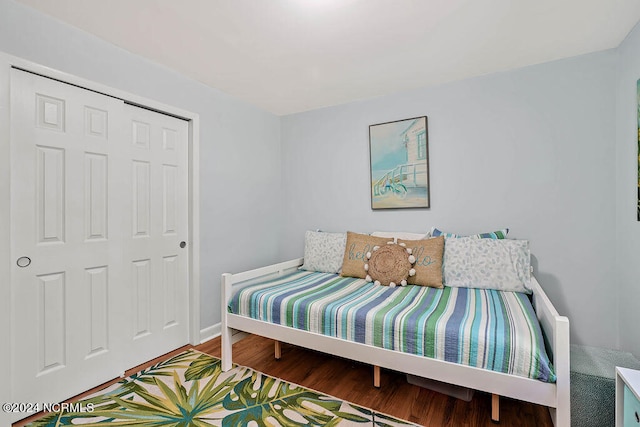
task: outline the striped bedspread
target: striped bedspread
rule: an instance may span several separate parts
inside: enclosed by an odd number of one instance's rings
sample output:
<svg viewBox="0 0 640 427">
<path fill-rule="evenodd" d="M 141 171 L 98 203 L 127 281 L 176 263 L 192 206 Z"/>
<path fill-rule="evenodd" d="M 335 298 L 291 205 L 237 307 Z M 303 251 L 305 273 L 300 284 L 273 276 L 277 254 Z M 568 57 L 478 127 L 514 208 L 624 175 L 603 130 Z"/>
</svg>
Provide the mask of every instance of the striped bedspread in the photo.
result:
<svg viewBox="0 0 640 427">
<path fill-rule="evenodd" d="M 260 320 L 392 350 L 419 355 L 549 382 L 555 382 L 555 374 L 545 350 L 542 333 L 531 303 L 525 294 L 482 289 L 452 288 L 437 289 L 411 285 L 393 288 L 378 286 L 363 280 L 330 274 L 299 270 L 258 284 L 251 285 L 237 292 L 229 304 L 230 312 Z"/>
</svg>

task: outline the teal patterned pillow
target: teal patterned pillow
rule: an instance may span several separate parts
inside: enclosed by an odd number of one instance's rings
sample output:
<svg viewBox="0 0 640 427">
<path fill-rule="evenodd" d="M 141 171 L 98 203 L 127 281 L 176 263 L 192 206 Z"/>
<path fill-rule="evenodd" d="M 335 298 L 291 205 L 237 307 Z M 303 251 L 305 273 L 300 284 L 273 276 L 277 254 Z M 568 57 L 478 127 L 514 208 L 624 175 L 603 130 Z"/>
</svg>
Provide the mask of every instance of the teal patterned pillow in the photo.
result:
<svg viewBox="0 0 640 427">
<path fill-rule="evenodd" d="M 530 284 L 531 271 L 529 242 L 525 240 L 501 239 L 476 239 L 463 238 L 446 240 L 443 261 L 444 281 L 446 286 L 489 289 L 518 292 L 531 293 Z"/>
<path fill-rule="evenodd" d="M 317 231 L 306 231 L 305 238 L 304 263 L 300 268 L 305 270 L 329 273 L 339 273 L 341 269 L 346 245 L 346 233 L 332 233 Z"/>
<path fill-rule="evenodd" d="M 452 233 L 445 233 L 433 226 L 430 233 L 432 237 L 438 237 L 443 235 L 447 238 L 458 238 L 465 237 L 475 239 L 505 239 L 510 229 L 506 228 L 493 232 L 474 234 L 476 235 L 465 236 L 459 235 Z"/>
</svg>

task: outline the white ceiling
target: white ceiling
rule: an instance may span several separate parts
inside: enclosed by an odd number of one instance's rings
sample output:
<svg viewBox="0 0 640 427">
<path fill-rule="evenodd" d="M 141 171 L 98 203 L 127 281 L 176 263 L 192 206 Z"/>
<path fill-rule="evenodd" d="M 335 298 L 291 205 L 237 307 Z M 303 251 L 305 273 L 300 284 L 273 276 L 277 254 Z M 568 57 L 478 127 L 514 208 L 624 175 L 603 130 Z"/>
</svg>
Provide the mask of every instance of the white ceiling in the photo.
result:
<svg viewBox="0 0 640 427">
<path fill-rule="evenodd" d="M 278 115 L 284 115 L 441 83 L 616 47 L 640 19 L 640 0 L 238 0 L 17 0 L 121 47 Z"/>
</svg>

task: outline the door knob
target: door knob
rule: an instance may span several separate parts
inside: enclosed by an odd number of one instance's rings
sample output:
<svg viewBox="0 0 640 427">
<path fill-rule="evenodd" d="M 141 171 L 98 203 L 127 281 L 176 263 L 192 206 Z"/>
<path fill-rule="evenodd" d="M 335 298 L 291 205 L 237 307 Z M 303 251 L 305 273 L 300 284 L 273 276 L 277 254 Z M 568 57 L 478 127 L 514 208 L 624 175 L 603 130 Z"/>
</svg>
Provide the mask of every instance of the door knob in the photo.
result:
<svg viewBox="0 0 640 427">
<path fill-rule="evenodd" d="M 24 268 L 30 265 L 31 264 L 31 260 L 29 257 L 23 256 L 19 258 L 18 258 L 16 263 L 19 267 Z"/>
<path fill-rule="evenodd" d="M 186 243 L 185 241 L 181 241 L 179 245 L 181 247 L 179 248 L 184 248 L 186 247 Z"/>
</svg>

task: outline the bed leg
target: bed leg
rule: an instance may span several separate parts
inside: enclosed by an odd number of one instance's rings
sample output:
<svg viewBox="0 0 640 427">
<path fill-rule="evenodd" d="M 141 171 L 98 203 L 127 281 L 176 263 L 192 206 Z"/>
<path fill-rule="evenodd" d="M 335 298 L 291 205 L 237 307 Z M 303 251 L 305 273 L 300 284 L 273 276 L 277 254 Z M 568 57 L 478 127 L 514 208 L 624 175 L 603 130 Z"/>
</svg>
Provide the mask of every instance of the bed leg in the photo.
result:
<svg viewBox="0 0 640 427">
<path fill-rule="evenodd" d="M 492 413 L 491 418 L 493 423 L 499 423 L 499 400 L 500 396 L 496 394 L 492 394 Z"/>
<path fill-rule="evenodd" d="M 374 387 L 379 388 L 380 388 L 380 384 L 381 372 L 380 366 L 375 366 L 374 364 Z"/>
<path fill-rule="evenodd" d="M 280 361 L 282 352 L 281 346 L 281 342 L 276 340 L 275 342 L 274 340 L 274 351 L 275 359 Z"/>
<path fill-rule="evenodd" d="M 221 307 L 222 311 L 221 328 L 221 368 L 223 372 L 229 371 L 232 367 L 232 329 L 227 326 L 227 309 L 226 304 L 231 294 L 231 275 L 227 273 L 222 275 L 221 288 Z"/>
<path fill-rule="evenodd" d="M 221 367 L 223 372 L 229 371 L 232 367 L 232 336 L 230 328 L 223 327 L 221 337 Z"/>
</svg>

